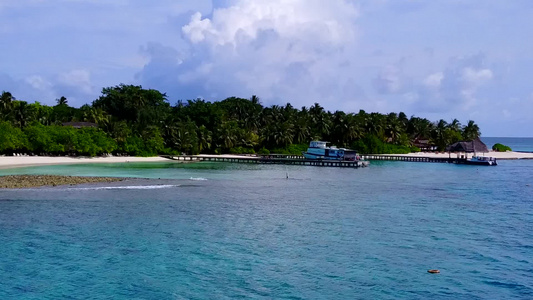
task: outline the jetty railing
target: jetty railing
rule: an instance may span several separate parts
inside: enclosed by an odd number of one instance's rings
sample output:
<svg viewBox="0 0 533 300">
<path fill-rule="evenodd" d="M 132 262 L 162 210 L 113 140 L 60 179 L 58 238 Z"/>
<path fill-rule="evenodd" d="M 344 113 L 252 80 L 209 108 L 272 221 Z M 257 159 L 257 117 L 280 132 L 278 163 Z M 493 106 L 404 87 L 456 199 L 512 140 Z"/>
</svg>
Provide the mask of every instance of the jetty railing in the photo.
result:
<svg viewBox="0 0 533 300">
<path fill-rule="evenodd" d="M 467 159 L 463 157 L 462 158 L 458 157 L 436 157 L 414 156 L 392 155 L 375 155 L 369 154 L 371 155 L 362 155 L 361 157 L 365 160 L 371 160 L 392 161 L 396 161 L 419 162 L 442 163 L 453 163 L 462 164 L 466 163 Z"/>
<path fill-rule="evenodd" d="M 306 159 L 302 156 L 294 155 L 284 155 L 274 154 L 274 155 L 250 156 L 232 156 L 200 155 L 180 155 L 176 156 L 166 155 L 162 157 L 180 161 L 207 161 L 216 162 L 239 163 L 264 164 L 276 164 L 295 165 L 312 166 L 335 167 L 353 168 L 366 167 L 370 164 L 366 161 L 349 161 L 327 160 L 310 160 Z"/>
<path fill-rule="evenodd" d="M 303 165 L 312 166 L 339 167 L 367 167 L 370 161 L 395 161 L 418 162 L 441 163 L 447 163 L 464 164 L 468 161 L 463 157 L 437 157 L 390 155 L 360 155 L 363 160 L 359 161 L 318 160 L 309 160 L 299 155 L 271 154 L 270 155 L 242 156 L 192 155 L 179 155 L 175 156 L 167 155 L 162 157 L 180 161 L 206 161 L 217 162 L 240 163 L 271 164 Z"/>
</svg>

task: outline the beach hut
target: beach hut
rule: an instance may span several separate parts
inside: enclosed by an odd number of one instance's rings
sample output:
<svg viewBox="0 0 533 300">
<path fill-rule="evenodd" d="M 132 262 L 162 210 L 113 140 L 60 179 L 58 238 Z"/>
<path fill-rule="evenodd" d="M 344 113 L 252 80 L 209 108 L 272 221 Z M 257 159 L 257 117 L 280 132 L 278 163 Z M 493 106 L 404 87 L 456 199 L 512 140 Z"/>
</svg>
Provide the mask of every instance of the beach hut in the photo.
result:
<svg viewBox="0 0 533 300">
<path fill-rule="evenodd" d="M 458 142 L 448 146 L 447 149 L 448 152 L 460 152 L 471 153 L 475 153 L 479 152 L 484 153 L 489 152 L 488 147 L 478 138 L 475 139 L 471 141 L 464 141 Z"/>
</svg>

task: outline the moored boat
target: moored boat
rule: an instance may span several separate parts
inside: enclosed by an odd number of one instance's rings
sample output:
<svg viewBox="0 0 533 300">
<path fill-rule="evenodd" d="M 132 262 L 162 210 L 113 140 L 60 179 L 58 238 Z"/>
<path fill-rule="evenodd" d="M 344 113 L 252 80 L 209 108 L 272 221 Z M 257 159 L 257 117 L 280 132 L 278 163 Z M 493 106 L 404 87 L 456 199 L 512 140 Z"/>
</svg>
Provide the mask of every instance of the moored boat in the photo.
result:
<svg viewBox="0 0 533 300">
<path fill-rule="evenodd" d="M 497 166 L 497 162 L 496 158 L 483 156 L 473 156 L 473 157 L 466 160 L 466 164 L 477 165 Z"/>
<path fill-rule="evenodd" d="M 327 142 L 321 141 L 311 141 L 307 151 L 302 153 L 306 159 L 317 160 L 329 160 L 352 161 L 356 161 L 360 160 L 360 158 L 355 150 L 348 149 L 344 148 L 338 148 L 334 146 L 328 147 Z"/>
</svg>

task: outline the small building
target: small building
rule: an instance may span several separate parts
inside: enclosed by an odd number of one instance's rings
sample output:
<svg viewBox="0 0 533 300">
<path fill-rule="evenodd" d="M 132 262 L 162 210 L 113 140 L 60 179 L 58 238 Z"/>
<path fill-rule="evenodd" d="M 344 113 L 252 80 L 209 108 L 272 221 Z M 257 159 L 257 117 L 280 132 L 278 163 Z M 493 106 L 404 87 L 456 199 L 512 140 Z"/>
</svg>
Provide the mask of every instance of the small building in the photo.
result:
<svg viewBox="0 0 533 300">
<path fill-rule="evenodd" d="M 474 153 L 478 152 L 485 153 L 489 152 L 488 147 L 478 138 L 471 141 L 464 141 L 458 142 L 448 146 L 446 149 L 449 152 L 457 152 Z"/>
<path fill-rule="evenodd" d="M 61 126 L 70 126 L 75 128 L 78 129 L 85 127 L 92 127 L 97 128 L 98 126 L 98 124 L 90 122 L 66 122 L 61 124 L 63 125 Z"/>
<path fill-rule="evenodd" d="M 431 144 L 430 140 L 426 138 L 416 138 L 413 142 L 413 146 L 417 147 L 418 148 L 422 151 L 433 151 L 437 149 L 437 148 L 435 145 Z"/>
</svg>

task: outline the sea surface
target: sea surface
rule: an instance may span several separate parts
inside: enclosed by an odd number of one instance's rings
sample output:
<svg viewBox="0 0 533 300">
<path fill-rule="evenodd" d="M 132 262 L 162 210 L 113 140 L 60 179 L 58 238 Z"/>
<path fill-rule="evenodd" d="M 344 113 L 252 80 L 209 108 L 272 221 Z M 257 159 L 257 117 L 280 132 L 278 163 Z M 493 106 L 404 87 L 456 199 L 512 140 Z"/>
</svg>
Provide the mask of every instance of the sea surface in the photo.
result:
<svg viewBox="0 0 533 300">
<path fill-rule="evenodd" d="M 505 137 L 481 137 L 481 140 L 487 145 L 490 150 L 494 144 L 499 143 L 510 147 L 513 151 L 528 152 L 533 152 L 533 138 L 527 138 Z"/>
<path fill-rule="evenodd" d="M 371 162 L 370 167 L 359 169 L 296 166 L 211 163 L 145 163 L 48 166 L 7 170 L 0 170 L 0 174 L 56 174 L 142 177 L 150 180 L 130 179 L 119 183 L 0 191 L 0 299 L 379 299 L 533 299 L 533 161 L 529 160 L 501 161 L 497 168 L 436 163 L 396 162 Z M 441 274 L 429 274 L 428 269 L 439 269 Z"/>
</svg>

